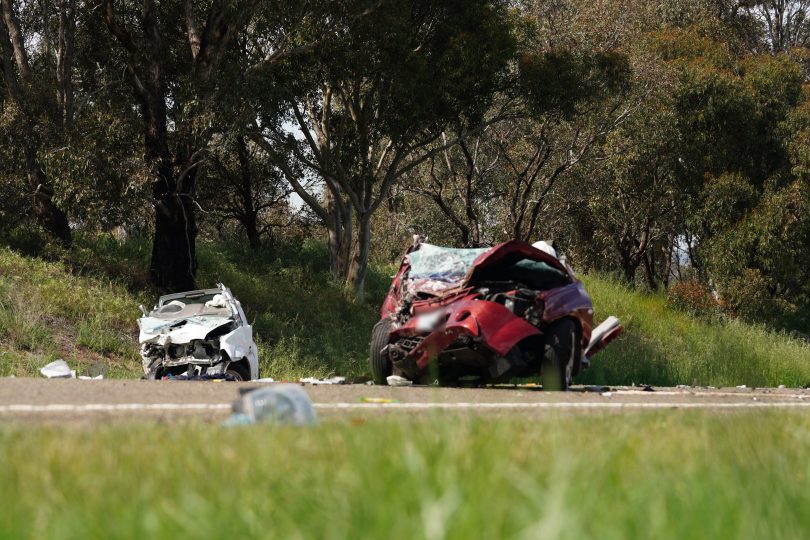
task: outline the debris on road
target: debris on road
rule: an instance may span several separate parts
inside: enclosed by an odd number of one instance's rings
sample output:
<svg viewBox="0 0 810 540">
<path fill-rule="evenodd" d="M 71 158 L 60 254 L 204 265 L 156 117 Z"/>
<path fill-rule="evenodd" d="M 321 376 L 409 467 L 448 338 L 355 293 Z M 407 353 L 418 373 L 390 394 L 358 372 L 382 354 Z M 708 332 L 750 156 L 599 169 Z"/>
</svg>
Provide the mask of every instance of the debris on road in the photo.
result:
<svg viewBox="0 0 810 540">
<path fill-rule="evenodd" d="M 76 371 L 70 369 L 69 365 L 62 359 L 58 359 L 44 366 L 40 369 L 40 373 L 47 378 L 65 378 L 76 379 Z"/>
<path fill-rule="evenodd" d="M 388 386 L 396 387 L 411 386 L 413 385 L 413 381 L 409 380 L 397 375 L 392 375 L 387 377 L 387 382 Z"/>
<path fill-rule="evenodd" d="M 244 393 L 233 405 L 233 415 L 223 424 L 228 426 L 267 423 L 302 426 L 316 424 L 317 418 L 312 403 L 308 395 L 296 384 L 280 384 L 261 388 Z"/>
<path fill-rule="evenodd" d="M 299 379 L 299 382 L 303 384 L 320 385 L 337 385 L 346 383 L 346 378 L 344 377 L 337 376 L 333 377 L 324 379 L 312 377 L 308 377 Z"/>
<path fill-rule="evenodd" d="M 590 385 L 592 386 L 586 386 L 582 388 L 582 392 L 589 393 L 599 393 L 608 392 L 611 390 L 610 387 L 606 386 Z"/>
</svg>

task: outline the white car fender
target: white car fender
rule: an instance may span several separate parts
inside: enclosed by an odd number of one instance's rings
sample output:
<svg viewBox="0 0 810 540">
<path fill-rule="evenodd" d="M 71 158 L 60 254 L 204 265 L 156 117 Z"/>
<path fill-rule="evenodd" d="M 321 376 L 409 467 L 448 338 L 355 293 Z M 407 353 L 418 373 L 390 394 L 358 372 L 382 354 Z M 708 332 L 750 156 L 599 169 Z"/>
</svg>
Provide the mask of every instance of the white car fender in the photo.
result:
<svg viewBox="0 0 810 540">
<path fill-rule="evenodd" d="M 252 338 L 252 326 L 242 326 L 231 332 L 220 337 L 220 348 L 234 362 L 247 358 L 250 368 L 251 374 L 251 378 L 256 378 L 258 373 L 258 356 L 255 343 Z"/>
</svg>

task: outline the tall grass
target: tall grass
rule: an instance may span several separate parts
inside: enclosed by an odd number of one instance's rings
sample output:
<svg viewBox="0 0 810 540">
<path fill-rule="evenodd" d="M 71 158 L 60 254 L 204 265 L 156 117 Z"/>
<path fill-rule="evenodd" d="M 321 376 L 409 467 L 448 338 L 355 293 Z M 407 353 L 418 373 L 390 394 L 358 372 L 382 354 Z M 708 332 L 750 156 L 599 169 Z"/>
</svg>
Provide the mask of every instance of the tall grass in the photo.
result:
<svg viewBox="0 0 810 540">
<path fill-rule="evenodd" d="M 743 323 L 737 320 L 704 320 L 667 308 L 663 295 L 637 292 L 618 282 L 604 277 L 590 276 L 583 279 L 594 303 L 597 321 L 612 315 L 618 316 L 625 328 L 624 336 L 593 358 L 592 368 L 578 381 L 605 384 L 651 384 L 667 386 L 679 384 L 725 386 L 747 385 L 752 386 L 801 386 L 810 383 L 810 345 L 761 326 Z"/>
<path fill-rule="evenodd" d="M 259 426 L 231 429 L 201 424 L 109 424 L 84 428 L 0 427 L 1 485 L 11 488 L 0 491 L 0 537 L 51 539 L 362 538 L 529 538 L 668 539 L 672 538 L 805 539 L 810 528 L 810 467 L 810 416 L 794 412 L 719 413 L 679 412 L 580 415 L 558 413 L 535 418 L 473 418 L 445 413 L 421 417 L 349 418 L 302 429 Z"/>
<path fill-rule="evenodd" d="M 49 262 L 21 255 L 7 249 L 0 248 L 0 376 L 18 375 L 35 375 L 41 366 L 59 357 L 63 358 L 81 373 L 96 364 L 102 364 L 105 371 L 114 376 L 131 376 L 136 373 L 139 364 L 135 337 L 137 333 L 133 325 L 137 312 L 138 299 L 115 280 L 80 276 L 70 272 L 63 262 Z"/>
</svg>

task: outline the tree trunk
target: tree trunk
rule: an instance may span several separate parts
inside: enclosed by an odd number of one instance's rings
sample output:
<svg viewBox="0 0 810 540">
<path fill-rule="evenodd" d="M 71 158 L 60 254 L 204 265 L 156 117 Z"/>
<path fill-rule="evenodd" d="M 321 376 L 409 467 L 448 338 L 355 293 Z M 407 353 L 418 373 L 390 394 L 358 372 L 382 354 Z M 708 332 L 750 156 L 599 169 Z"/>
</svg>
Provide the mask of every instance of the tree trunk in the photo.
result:
<svg viewBox="0 0 810 540">
<path fill-rule="evenodd" d="M 655 263 L 653 253 L 649 252 L 644 254 L 642 258 L 644 266 L 645 276 L 649 287 L 652 291 L 656 291 L 658 288 L 658 284 L 655 275 Z"/>
<path fill-rule="evenodd" d="M 261 240 L 257 225 L 257 220 L 255 215 L 252 215 L 243 220 L 242 224 L 245 230 L 248 240 L 250 248 L 254 251 L 258 251 L 261 247 Z"/>
<path fill-rule="evenodd" d="M 155 208 L 155 231 L 150 269 L 150 281 L 160 289 L 170 291 L 186 291 L 195 289 L 196 260 L 195 243 L 197 229 L 191 199 L 172 192 L 162 196 Z"/>
<path fill-rule="evenodd" d="M 364 215 L 359 218 L 357 233 L 357 243 L 352 260 L 351 267 L 349 270 L 346 281 L 346 285 L 351 288 L 355 295 L 362 300 L 364 296 L 364 282 L 367 272 L 370 249 L 370 241 L 371 237 L 370 224 L 370 216 Z"/>
<path fill-rule="evenodd" d="M 32 184 L 36 184 L 33 200 L 33 210 L 38 223 L 46 232 L 51 237 L 64 247 L 69 247 L 72 241 L 72 236 L 71 231 L 66 213 L 59 208 L 52 199 L 53 191 L 44 184 L 44 175 L 41 170 L 37 167 Z M 29 182 L 32 176 L 32 172 L 29 169 Z"/>
<path fill-rule="evenodd" d="M 351 255 L 352 225 L 353 214 L 351 205 L 343 205 L 341 201 L 336 201 L 333 193 L 327 188 L 326 193 L 326 206 L 332 222 L 326 224 L 328 232 L 328 245 L 330 261 L 330 271 L 335 278 L 344 279 L 348 273 Z"/>
</svg>

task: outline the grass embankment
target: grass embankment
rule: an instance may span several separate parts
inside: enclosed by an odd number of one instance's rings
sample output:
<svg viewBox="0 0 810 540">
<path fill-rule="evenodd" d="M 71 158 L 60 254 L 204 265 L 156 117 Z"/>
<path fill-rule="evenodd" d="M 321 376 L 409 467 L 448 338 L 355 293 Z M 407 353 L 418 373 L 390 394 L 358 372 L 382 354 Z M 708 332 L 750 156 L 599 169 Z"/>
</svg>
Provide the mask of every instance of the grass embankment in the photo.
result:
<svg viewBox="0 0 810 540">
<path fill-rule="evenodd" d="M 45 262 L 0 247 L 0 375 L 36 375 L 40 366 L 60 356 L 85 373 L 92 364 L 109 365 L 109 376 L 128 377 L 141 375 L 136 340 L 139 302 L 150 307 L 158 295 L 145 285 L 150 243 L 138 239 L 121 244 L 109 238 L 78 238 L 73 250 L 61 255 L 64 262 Z M 229 286 L 242 303 L 254 329 L 259 348 L 261 375 L 284 379 L 308 375 L 358 375 L 365 374 L 368 337 L 393 268 L 372 268 L 368 276 L 366 302 L 350 299 L 329 276 L 325 249 L 314 242 L 293 248 L 252 253 L 233 250 L 221 245 L 199 242 L 199 287 L 209 287 L 220 281 Z M 594 358 L 592 369 L 577 381 L 604 384 L 698 384 L 720 386 L 746 384 L 750 386 L 803 385 L 810 382 L 810 346 L 759 327 L 737 322 L 707 322 L 667 308 L 662 296 L 639 293 L 603 278 L 591 277 L 585 280 L 595 304 L 598 320 L 614 313 L 621 318 L 626 328 L 625 336 Z"/>
<path fill-rule="evenodd" d="M 82 428 L 3 427 L 0 431 L 0 451 L 4 457 L 0 485 L 15 487 L 0 494 L 0 538 L 124 539 L 135 538 L 610 538 L 806 538 L 810 527 L 810 465 L 810 417 L 803 413 L 766 411 L 754 413 L 673 412 L 590 415 L 551 414 L 528 425 L 520 418 L 471 418 L 451 415 L 326 422 L 315 428 L 277 428 L 267 425 L 233 429 L 195 423 L 183 425 L 129 424 Z"/>
<path fill-rule="evenodd" d="M 0 247 L 0 376 L 38 375 L 39 367 L 59 357 L 86 374 L 94 364 L 109 365 L 109 377 L 136 377 L 142 375 L 137 340 L 138 304 L 151 307 L 159 294 L 147 286 L 149 243 L 138 239 L 121 244 L 110 238 L 78 238 L 71 251 L 59 254 L 62 262 L 47 262 Z M 227 284 L 242 303 L 258 341 L 261 375 L 282 378 L 316 375 L 361 374 L 365 371 L 369 331 L 380 315 L 378 304 L 389 284 L 387 275 L 373 269 L 367 278 L 368 302 L 361 302 L 347 296 L 329 274 L 325 249 L 314 243 L 287 250 L 246 253 L 202 241 L 198 245 L 199 287 L 214 287 L 218 281 Z"/>
<path fill-rule="evenodd" d="M 602 320 L 609 315 L 617 315 L 625 328 L 624 336 L 594 357 L 591 368 L 576 382 L 606 384 L 648 384 L 671 386 L 679 384 L 725 386 L 745 385 L 758 387 L 785 385 L 789 387 L 803 386 L 810 383 L 810 345 L 763 327 L 732 320 L 707 321 L 667 308 L 663 295 L 636 292 L 617 282 L 602 278 L 585 277 L 584 281 L 595 306 L 597 320 Z"/>
</svg>

